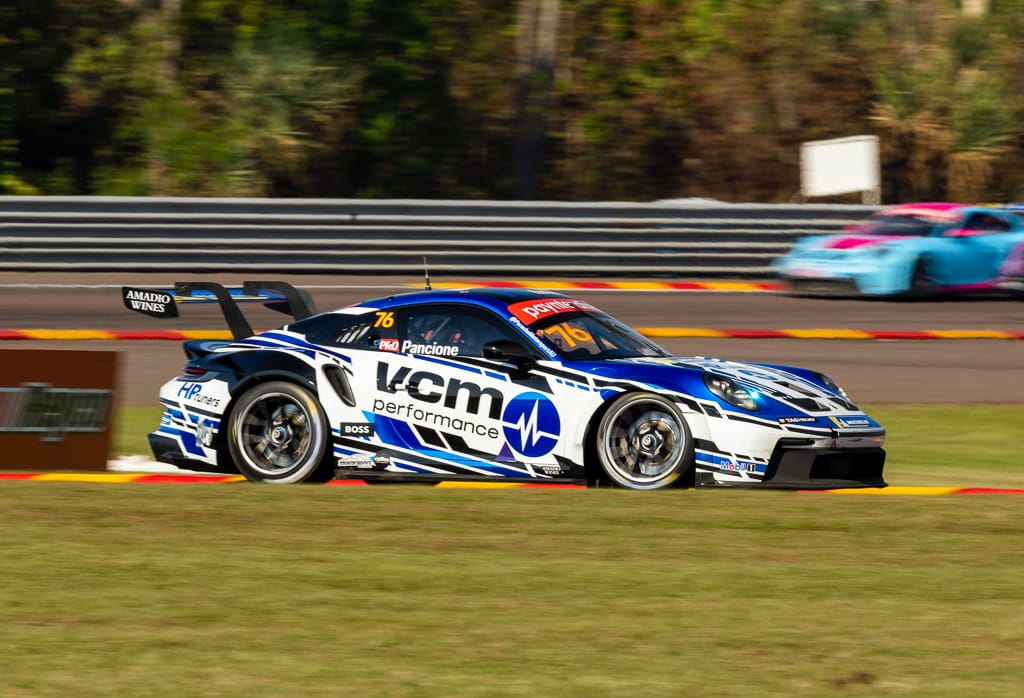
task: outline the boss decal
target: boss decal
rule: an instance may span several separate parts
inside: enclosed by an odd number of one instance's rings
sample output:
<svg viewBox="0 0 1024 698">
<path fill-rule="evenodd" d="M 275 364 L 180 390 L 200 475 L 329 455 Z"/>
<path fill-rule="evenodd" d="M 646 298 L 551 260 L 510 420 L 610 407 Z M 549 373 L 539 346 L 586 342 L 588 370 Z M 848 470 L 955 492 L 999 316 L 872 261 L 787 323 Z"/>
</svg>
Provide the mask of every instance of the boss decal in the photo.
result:
<svg viewBox="0 0 1024 698">
<path fill-rule="evenodd" d="M 373 423 L 340 423 L 339 428 L 340 434 L 344 436 L 373 436 L 375 433 Z"/>
<path fill-rule="evenodd" d="M 510 400 L 502 415 L 503 431 L 510 448 L 528 458 L 535 458 L 551 452 L 556 445 L 561 426 L 557 410 L 552 402 L 542 394 L 534 391 L 521 394 Z"/>
</svg>

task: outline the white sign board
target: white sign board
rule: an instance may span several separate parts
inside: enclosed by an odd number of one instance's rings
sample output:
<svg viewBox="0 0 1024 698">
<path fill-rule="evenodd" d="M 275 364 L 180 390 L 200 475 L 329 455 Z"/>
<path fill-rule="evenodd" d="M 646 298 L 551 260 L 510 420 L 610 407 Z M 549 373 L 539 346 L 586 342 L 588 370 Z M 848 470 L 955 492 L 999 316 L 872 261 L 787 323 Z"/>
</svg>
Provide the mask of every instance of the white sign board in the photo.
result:
<svg viewBox="0 0 1024 698">
<path fill-rule="evenodd" d="M 804 197 L 821 197 L 853 192 L 866 192 L 877 196 L 880 189 L 880 170 L 877 137 L 866 135 L 802 143 L 801 149 L 801 190 Z"/>
</svg>

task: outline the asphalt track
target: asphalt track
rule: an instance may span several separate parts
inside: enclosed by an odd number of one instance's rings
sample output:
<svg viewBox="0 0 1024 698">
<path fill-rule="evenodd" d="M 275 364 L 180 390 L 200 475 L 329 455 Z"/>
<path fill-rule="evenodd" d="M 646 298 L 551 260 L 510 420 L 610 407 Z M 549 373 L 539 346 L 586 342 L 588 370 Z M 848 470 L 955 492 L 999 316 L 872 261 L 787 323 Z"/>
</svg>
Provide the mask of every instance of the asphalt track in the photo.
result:
<svg viewBox="0 0 1024 698">
<path fill-rule="evenodd" d="M 679 356 L 699 356 L 800 365 L 825 371 L 843 385 L 855 400 L 865 403 L 1024 403 L 1024 339 L 956 338 L 963 335 L 1020 336 L 1024 329 L 1024 301 L 994 298 L 913 302 L 792 298 L 772 291 L 743 290 L 748 284 L 725 285 L 733 291 L 665 289 L 664 281 L 639 280 L 622 285 L 644 291 L 577 287 L 601 285 L 592 278 L 569 283 L 565 293 L 581 297 L 635 327 L 649 329 L 680 328 L 702 336 L 657 337 L 656 341 Z M 178 320 L 162 321 L 127 311 L 120 300 L 120 285 L 167 288 L 175 281 L 204 280 L 233 285 L 247 279 L 239 275 L 184 275 L 56 273 L 0 273 L 0 330 L 111 330 L 115 331 L 224 330 L 224 322 L 215 306 L 190 306 Z M 177 374 L 184 356 L 179 342 L 154 340 L 80 341 L 33 339 L 0 341 L 0 348 L 111 350 L 121 352 L 117 391 L 121 405 L 154 405 L 160 383 Z M 265 276 L 310 290 L 320 310 L 421 287 L 421 279 L 394 277 Z M 268 329 L 282 323 L 285 317 L 252 304 L 246 308 L 256 329 Z M 839 337 L 845 333 L 852 336 L 894 333 L 934 337 L 927 339 L 823 339 L 819 336 Z M 744 330 L 787 330 L 780 337 L 748 339 Z M 434 278 L 435 287 L 489 281 L 485 279 Z M 564 285 L 551 279 L 523 282 L 540 286 Z"/>
</svg>

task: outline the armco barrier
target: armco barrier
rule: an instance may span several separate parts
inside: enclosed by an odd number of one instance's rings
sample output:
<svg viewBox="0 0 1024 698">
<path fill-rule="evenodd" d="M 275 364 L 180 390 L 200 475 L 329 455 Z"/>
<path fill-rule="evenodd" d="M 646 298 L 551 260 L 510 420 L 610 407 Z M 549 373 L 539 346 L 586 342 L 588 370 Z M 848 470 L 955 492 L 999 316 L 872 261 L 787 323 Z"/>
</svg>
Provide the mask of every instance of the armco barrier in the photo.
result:
<svg viewBox="0 0 1024 698">
<path fill-rule="evenodd" d="M 770 260 L 786 252 L 800 236 L 835 232 L 876 210 L 876 206 L 727 204 L 699 199 L 645 203 L 612 202 L 582 203 L 481 201 L 139 198 L 125 197 L 0 197 L 0 270 L 335 273 L 406 275 L 422 273 L 425 257 L 431 273 L 503 276 L 556 276 L 768 277 Z"/>
</svg>

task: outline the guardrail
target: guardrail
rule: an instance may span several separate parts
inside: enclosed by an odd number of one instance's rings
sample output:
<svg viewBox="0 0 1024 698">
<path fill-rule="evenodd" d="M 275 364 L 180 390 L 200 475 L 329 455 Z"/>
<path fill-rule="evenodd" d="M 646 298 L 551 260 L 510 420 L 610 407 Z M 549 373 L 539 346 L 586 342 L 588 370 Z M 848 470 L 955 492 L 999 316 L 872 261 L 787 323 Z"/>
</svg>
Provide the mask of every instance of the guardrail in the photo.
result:
<svg viewBox="0 0 1024 698">
<path fill-rule="evenodd" d="M 804 235 L 833 233 L 877 210 L 873 206 L 796 204 L 790 205 L 726 204 L 704 200 L 580 203 L 485 201 L 142 198 L 120 197 L 0 197 L 0 271 L 90 271 L 346 273 L 379 275 L 421 273 L 425 257 L 432 274 L 563 276 L 769 277 L 769 263 Z"/>
</svg>

